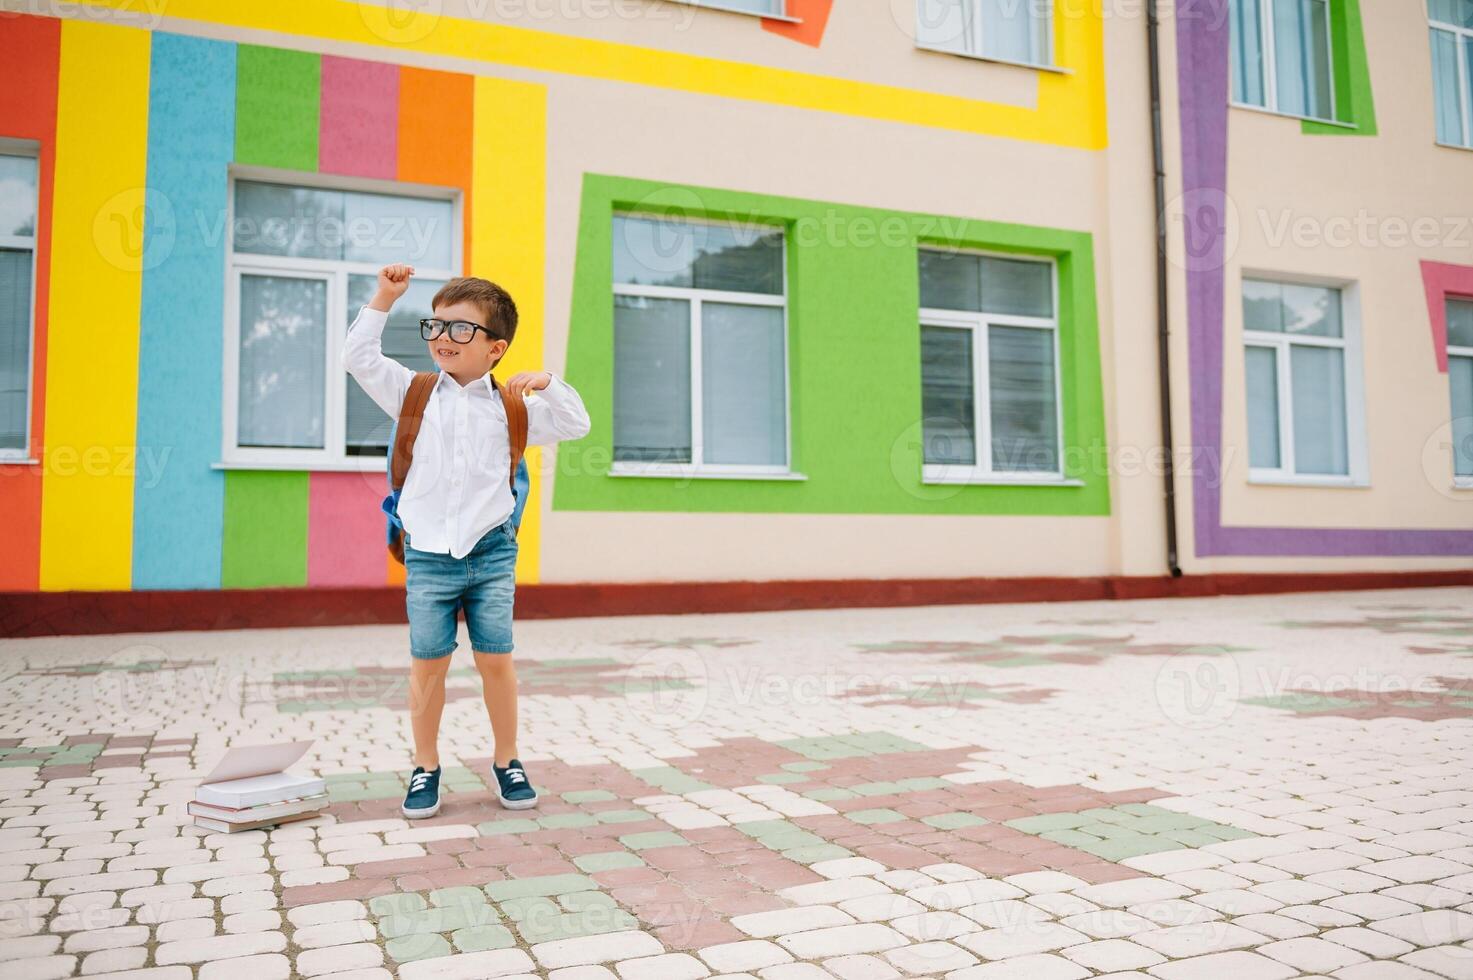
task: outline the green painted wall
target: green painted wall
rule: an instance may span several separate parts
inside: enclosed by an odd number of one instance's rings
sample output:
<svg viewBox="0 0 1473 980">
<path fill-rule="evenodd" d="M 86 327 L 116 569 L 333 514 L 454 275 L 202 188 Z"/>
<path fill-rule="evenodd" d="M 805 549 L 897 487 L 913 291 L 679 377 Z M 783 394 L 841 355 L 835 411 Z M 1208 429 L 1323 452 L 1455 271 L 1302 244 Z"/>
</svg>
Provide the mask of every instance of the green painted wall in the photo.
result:
<svg viewBox="0 0 1473 980">
<path fill-rule="evenodd" d="M 225 479 L 221 588 L 253 588 L 279 586 L 302 586 L 307 584 L 307 549 L 309 473 L 240 470 L 228 472 Z"/>
<path fill-rule="evenodd" d="M 1331 29 L 1336 111 L 1337 118 L 1351 127 L 1307 121 L 1302 122 L 1302 133 L 1316 135 L 1350 135 L 1375 136 L 1378 132 L 1367 52 L 1365 44 L 1359 0 L 1331 0 Z"/>
<path fill-rule="evenodd" d="M 930 215 L 588 174 L 583 182 L 566 375 L 583 396 L 593 423 L 589 437 L 560 447 L 552 507 L 563 510 L 935 514 L 1104 515 L 1110 513 L 1107 468 L 1091 464 L 1105 449 L 1092 239 L 1087 233 Z M 785 225 L 787 234 L 792 469 L 808 477 L 802 481 L 611 477 L 613 396 L 612 215 L 621 210 Z M 1058 263 L 1060 283 L 1060 363 L 1066 473 L 1084 486 L 922 485 L 917 242 L 1052 256 Z"/>
<path fill-rule="evenodd" d="M 238 50 L 238 65 L 235 162 L 314 172 L 318 169 L 319 113 L 321 78 L 321 57 L 315 54 L 241 44 Z"/>
</svg>

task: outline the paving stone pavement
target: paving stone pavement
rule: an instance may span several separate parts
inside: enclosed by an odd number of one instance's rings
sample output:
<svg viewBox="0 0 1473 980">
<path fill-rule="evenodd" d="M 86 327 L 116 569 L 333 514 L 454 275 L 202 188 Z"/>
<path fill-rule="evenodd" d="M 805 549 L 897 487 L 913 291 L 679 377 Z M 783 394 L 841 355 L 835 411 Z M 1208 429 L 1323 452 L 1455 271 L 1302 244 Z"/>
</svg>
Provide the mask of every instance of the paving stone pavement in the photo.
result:
<svg viewBox="0 0 1473 980">
<path fill-rule="evenodd" d="M 491 738 L 465 643 L 455 656 L 442 735 L 446 798 L 440 816 L 410 823 L 399 814 L 409 756 L 404 626 L 12 640 L 0 644 L 0 978 L 81 977 L 159 980 L 441 978 L 868 980 L 1065 980 L 1098 976 L 1193 980 L 1331 976 L 1344 980 L 1473 977 L 1473 589 L 1431 589 L 1315 595 L 519 622 L 524 758 L 543 798 L 535 811 L 503 811 L 488 788 Z M 300 769 L 325 776 L 332 804 L 321 817 L 267 831 L 218 836 L 192 827 L 183 806 L 226 746 L 296 738 L 315 740 Z"/>
</svg>

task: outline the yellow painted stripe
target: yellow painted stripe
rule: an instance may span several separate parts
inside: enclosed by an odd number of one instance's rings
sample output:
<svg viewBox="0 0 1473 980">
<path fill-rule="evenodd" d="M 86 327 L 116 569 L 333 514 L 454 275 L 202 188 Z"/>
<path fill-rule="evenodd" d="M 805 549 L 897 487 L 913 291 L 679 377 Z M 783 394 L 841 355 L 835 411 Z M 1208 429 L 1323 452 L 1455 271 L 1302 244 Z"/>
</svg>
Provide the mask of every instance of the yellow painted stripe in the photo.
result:
<svg viewBox="0 0 1473 980">
<path fill-rule="evenodd" d="M 470 199 L 473 248 L 471 274 L 496 281 L 510 292 L 518 307 L 519 323 L 515 339 L 495 373 L 500 380 L 524 370 L 543 370 L 546 260 L 545 231 L 546 189 L 547 93 L 544 85 L 482 76 L 475 80 L 473 169 Z M 534 448 L 526 456 L 532 479 L 532 491 L 519 532 L 518 582 L 536 582 L 539 576 L 541 500 L 549 498 L 551 474 L 541 474 L 541 453 Z"/>
<path fill-rule="evenodd" d="M 264 0 L 227 4 L 212 0 L 170 0 L 165 12 L 170 18 L 389 48 L 392 55 L 405 51 L 771 103 L 829 112 L 1088 149 L 1102 149 L 1106 144 L 1102 22 L 1093 0 L 1057 0 L 1054 23 L 1056 63 L 1067 73 L 1039 72 L 1036 109 L 568 35 L 405 10 L 402 5 L 340 0 Z M 137 0 L 81 0 L 90 5 L 132 11 Z M 873 16 L 888 23 L 888 12 L 878 5 Z M 898 44 L 911 43 L 890 25 Z"/>
<path fill-rule="evenodd" d="M 130 588 L 141 286 L 151 36 L 146 30 L 69 19 L 62 24 L 60 61 L 46 394 L 46 450 L 43 473 L 40 585 L 43 590 Z"/>
</svg>

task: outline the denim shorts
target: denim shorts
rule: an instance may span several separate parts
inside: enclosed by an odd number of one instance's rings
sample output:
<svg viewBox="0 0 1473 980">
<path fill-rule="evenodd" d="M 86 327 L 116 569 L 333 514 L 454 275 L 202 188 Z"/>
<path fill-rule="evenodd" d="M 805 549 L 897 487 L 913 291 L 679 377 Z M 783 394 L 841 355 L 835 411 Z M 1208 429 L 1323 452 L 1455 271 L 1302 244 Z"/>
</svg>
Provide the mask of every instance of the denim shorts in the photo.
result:
<svg viewBox="0 0 1473 980">
<path fill-rule="evenodd" d="M 424 552 L 405 545 L 406 597 L 412 656 L 423 660 L 449 656 L 457 647 L 457 611 L 464 608 L 472 649 L 478 653 L 510 653 L 513 649 L 512 617 L 515 587 L 514 570 L 519 546 L 510 519 L 487 532 L 466 557 L 458 559 L 449 554 Z"/>
</svg>

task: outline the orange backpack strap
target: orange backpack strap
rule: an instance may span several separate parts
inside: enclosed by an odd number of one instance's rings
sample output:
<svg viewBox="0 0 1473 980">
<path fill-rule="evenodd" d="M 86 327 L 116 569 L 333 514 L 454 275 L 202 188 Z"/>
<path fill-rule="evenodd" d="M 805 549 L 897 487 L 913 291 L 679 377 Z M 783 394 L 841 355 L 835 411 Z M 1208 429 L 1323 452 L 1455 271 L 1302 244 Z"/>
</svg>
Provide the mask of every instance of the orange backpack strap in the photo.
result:
<svg viewBox="0 0 1473 980">
<path fill-rule="evenodd" d="M 413 377 L 403 403 L 396 428 L 390 467 L 391 489 L 402 489 L 412 462 L 414 446 L 422 424 L 425 410 L 430 396 L 438 379 L 438 372 L 419 372 Z"/>
<path fill-rule="evenodd" d="M 514 484 L 517 469 L 526 449 L 528 437 L 528 417 L 526 405 L 522 395 L 511 391 L 496 381 L 493 374 L 491 383 L 500 393 L 507 418 L 510 453 L 510 464 L 509 481 Z"/>
</svg>

